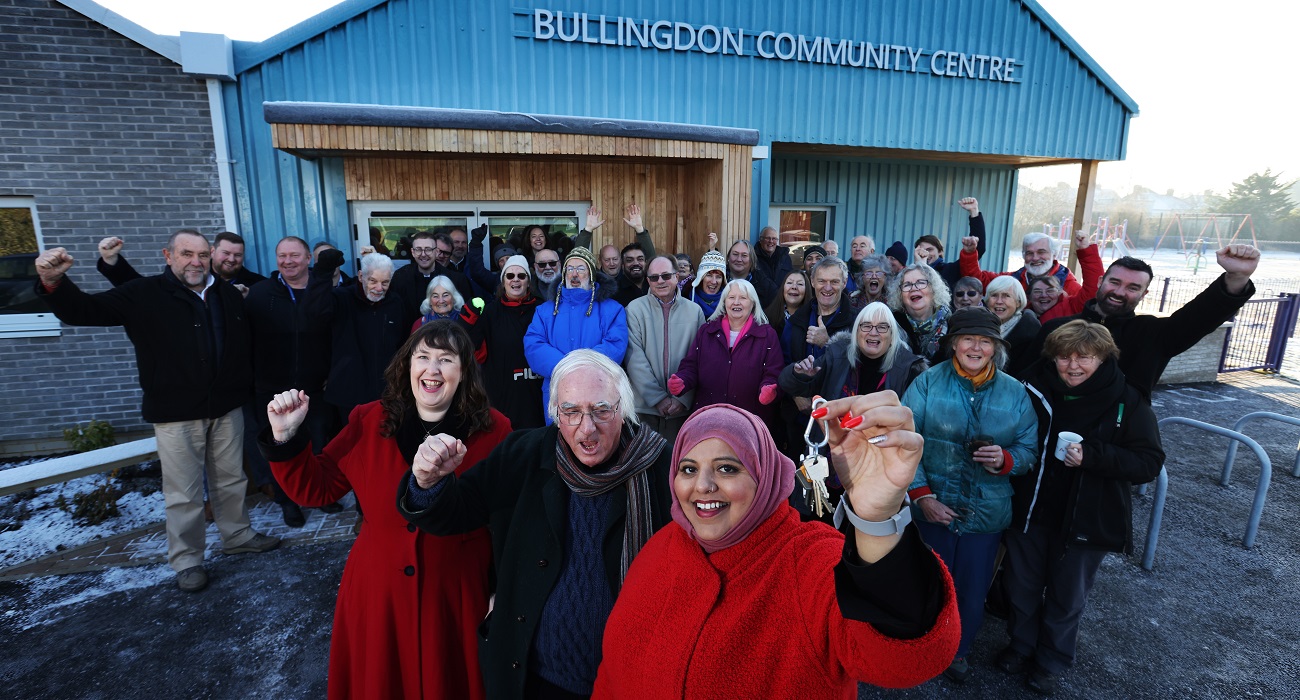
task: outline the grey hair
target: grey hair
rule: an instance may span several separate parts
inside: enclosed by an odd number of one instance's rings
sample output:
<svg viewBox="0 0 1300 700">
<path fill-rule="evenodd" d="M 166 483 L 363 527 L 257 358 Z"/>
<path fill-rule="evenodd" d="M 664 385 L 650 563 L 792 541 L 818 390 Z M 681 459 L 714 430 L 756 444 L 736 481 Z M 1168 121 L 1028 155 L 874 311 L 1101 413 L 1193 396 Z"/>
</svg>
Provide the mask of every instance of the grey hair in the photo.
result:
<svg viewBox="0 0 1300 700">
<path fill-rule="evenodd" d="M 951 300 L 951 292 L 937 271 L 924 263 L 914 263 L 901 269 L 889 282 L 887 297 L 890 308 L 896 311 L 906 313 L 906 308 L 903 303 L 901 285 L 906 274 L 910 271 L 919 271 L 925 276 L 933 293 L 932 306 L 932 312 L 949 305 Z"/>
<path fill-rule="evenodd" d="M 581 370 L 593 370 L 603 374 L 605 378 L 615 385 L 619 395 L 619 411 L 624 423 L 633 426 L 640 424 L 635 408 L 635 395 L 629 379 L 623 369 L 604 354 L 590 349 L 578 349 L 570 352 L 557 363 L 550 377 L 550 391 L 548 399 L 547 413 L 553 423 L 558 423 L 559 404 L 557 399 L 559 386 L 571 375 Z"/>
<path fill-rule="evenodd" d="M 749 281 L 741 279 L 729 281 L 721 291 L 718 306 L 708 320 L 711 321 L 723 317 L 725 313 L 724 302 L 729 292 L 733 286 L 745 292 L 753 304 L 752 315 L 756 324 L 765 326 L 769 321 L 761 305 L 755 288 Z"/>
<path fill-rule="evenodd" d="M 359 274 L 363 278 L 375 272 L 387 272 L 391 274 L 394 268 L 392 260 L 388 256 L 378 253 L 369 253 L 362 256 Z"/>
<path fill-rule="evenodd" d="M 1018 306 L 1017 312 L 1023 311 L 1027 304 L 1027 298 L 1022 285 L 1016 277 L 1008 275 L 1003 275 L 995 278 L 986 285 L 984 299 L 986 307 L 990 296 L 996 292 L 1010 291 Z"/>
<path fill-rule="evenodd" d="M 864 257 L 860 262 L 861 270 L 865 271 L 873 268 L 888 272 L 890 268 L 883 254 L 874 254 Z"/>
<path fill-rule="evenodd" d="M 899 349 L 909 347 L 907 337 L 889 308 L 886 304 L 878 301 L 866 305 L 858 314 L 853 323 L 851 329 L 854 334 L 853 347 L 857 351 L 857 340 L 858 326 L 865 322 L 875 323 L 886 322 L 891 328 L 891 341 L 888 349 L 882 358 L 881 367 L 882 372 L 888 371 L 893 365 L 897 357 Z M 847 353 L 850 368 L 856 369 L 859 351 Z"/>
<path fill-rule="evenodd" d="M 429 315 L 432 311 L 429 299 L 435 288 L 441 287 L 451 293 L 455 311 L 459 311 L 465 304 L 464 300 L 462 296 L 448 277 L 444 275 L 439 275 L 432 279 L 426 289 L 423 302 L 420 307 L 421 315 Z"/>
<path fill-rule="evenodd" d="M 840 271 L 843 280 L 847 283 L 849 279 L 848 267 L 846 263 L 837 257 L 827 255 L 817 262 L 809 272 L 809 279 L 811 280 L 819 270 L 826 268 L 835 267 Z"/>
<path fill-rule="evenodd" d="M 1049 244 L 1049 248 L 1054 258 L 1057 255 L 1058 249 L 1057 241 L 1047 234 L 1040 232 L 1032 232 L 1025 235 L 1021 243 L 1022 251 L 1028 246 L 1043 240 L 1047 240 Z"/>
</svg>

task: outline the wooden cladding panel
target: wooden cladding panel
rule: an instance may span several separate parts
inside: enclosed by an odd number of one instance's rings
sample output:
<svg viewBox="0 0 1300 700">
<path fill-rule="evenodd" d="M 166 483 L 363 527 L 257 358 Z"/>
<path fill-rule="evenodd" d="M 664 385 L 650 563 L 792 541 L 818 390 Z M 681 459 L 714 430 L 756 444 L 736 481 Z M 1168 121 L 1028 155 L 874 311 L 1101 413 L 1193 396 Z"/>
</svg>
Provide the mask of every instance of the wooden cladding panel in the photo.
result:
<svg viewBox="0 0 1300 700">
<path fill-rule="evenodd" d="M 271 124 L 273 146 L 281 150 L 341 153 L 351 151 L 421 153 L 505 154 L 532 155 L 572 155 L 682 159 L 724 159 L 731 150 L 750 147 L 714 143 L 625 137 L 480 130 L 337 125 Z"/>
</svg>

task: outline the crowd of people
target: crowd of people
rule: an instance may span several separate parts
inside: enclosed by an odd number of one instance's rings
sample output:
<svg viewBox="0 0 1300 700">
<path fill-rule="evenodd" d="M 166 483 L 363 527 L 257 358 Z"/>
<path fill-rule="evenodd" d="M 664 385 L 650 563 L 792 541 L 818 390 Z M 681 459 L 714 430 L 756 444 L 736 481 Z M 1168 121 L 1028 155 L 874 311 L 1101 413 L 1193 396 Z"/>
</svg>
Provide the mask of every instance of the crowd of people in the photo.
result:
<svg viewBox="0 0 1300 700">
<path fill-rule="evenodd" d="M 104 238 L 97 267 L 114 288 L 90 295 L 66 277 L 74 259 L 59 247 L 39 256 L 37 293 L 69 325 L 123 326 L 135 347 L 145 420 L 155 424 L 163 470 L 169 562 L 185 592 L 208 586 L 203 544 L 205 500 L 228 553 L 266 552 L 280 543 L 248 526 L 245 471 L 280 504 L 286 525 L 303 526 L 303 508 L 335 509 L 352 492 L 362 521 L 339 588 L 329 666 L 330 697 L 574 698 L 739 695 L 850 697 L 859 681 L 895 688 L 942 675 L 961 684 L 974 672 L 967 660 L 993 593 L 1005 604 L 1008 639 L 995 664 L 1046 695 L 1074 662 L 1080 617 L 1104 554 L 1132 548 L 1130 487 L 1154 479 L 1164 458 L 1149 395 L 1169 361 L 1232 316 L 1252 294 L 1258 250 L 1239 244 L 1217 251 L 1223 275 L 1181 310 L 1160 318 L 1134 313 L 1154 275 L 1143 261 L 1123 256 L 1104 269 L 1097 248 L 1082 231 L 1073 237 L 1082 281 L 1062 261 L 1058 241 L 1035 233 L 1023 238 L 1024 267 L 1003 273 L 983 270 L 984 221 L 976 199 L 964 198 L 970 232 L 952 261 L 935 235 L 894 242 L 879 256 L 871 236 L 851 236 L 846 260 L 828 240 L 795 259 L 772 227 L 722 248 L 715 233 L 700 259 L 658 252 L 636 204 L 624 208 L 625 245 L 591 246 L 605 218 L 593 207 L 573 240 L 542 225 L 524 226 L 507 241 L 488 240 L 488 229 L 413 232 L 399 267 L 385 250 L 364 249 L 352 278 L 340 250 L 288 235 L 276 244 L 276 271 L 264 279 L 243 267 L 243 239 L 182 229 L 168 240 L 161 275 L 141 276 L 124 257 L 122 239 Z M 823 459 L 830 512 L 814 492 L 794 487 Z"/>
</svg>

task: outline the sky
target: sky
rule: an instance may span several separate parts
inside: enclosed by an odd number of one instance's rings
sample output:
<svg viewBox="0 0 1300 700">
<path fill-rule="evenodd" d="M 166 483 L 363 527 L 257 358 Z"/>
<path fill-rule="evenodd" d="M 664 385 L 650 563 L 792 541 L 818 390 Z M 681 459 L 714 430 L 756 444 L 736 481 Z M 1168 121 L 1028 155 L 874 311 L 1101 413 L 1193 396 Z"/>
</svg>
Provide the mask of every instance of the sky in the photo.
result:
<svg viewBox="0 0 1300 700">
<path fill-rule="evenodd" d="M 1041 0 L 1039 2 L 1139 105 L 1139 115 L 1132 120 L 1126 160 L 1099 165 L 1099 186 L 1127 194 L 1136 185 L 1182 195 L 1212 190 L 1225 194 L 1232 183 L 1269 167 L 1289 180 L 1300 178 L 1300 135 L 1295 127 L 1300 100 L 1295 91 L 1297 66 L 1292 46 L 1294 27 L 1300 19 L 1300 4 L 1277 0 Z M 180 30 L 219 33 L 241 40 L 263 40 L 335 4 L 336 0 L 100 0 L 100 4 L 155 32 L 176 35 Z M 1079 166 L 1057 166 L 1022 170 L 1021 182 L 1036 188 L 1078 180 Z"/>
</svg>

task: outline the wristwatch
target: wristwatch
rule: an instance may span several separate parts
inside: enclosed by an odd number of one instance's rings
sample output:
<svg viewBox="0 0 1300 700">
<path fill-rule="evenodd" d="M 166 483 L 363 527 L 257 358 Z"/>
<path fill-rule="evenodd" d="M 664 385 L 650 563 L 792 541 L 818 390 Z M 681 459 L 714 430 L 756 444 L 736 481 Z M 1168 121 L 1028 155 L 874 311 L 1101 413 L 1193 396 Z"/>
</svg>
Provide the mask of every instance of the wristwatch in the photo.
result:
<svg viewBox="0 0 1300 700">
<path fill-rule="evenodd" d="M 843 521 L 846 516 L 858 531 L 871 536 L 889 536 L 902 533 L 906 526 L 912 522 L 911 507 L 905 506 L 895 515 L 885 521 L 867 521 L 856 515 L 848 504 L 848 497 L 842 497 L 834 513 L 833 522 L 836 529 L 840 529 Z"/>
</svg>

